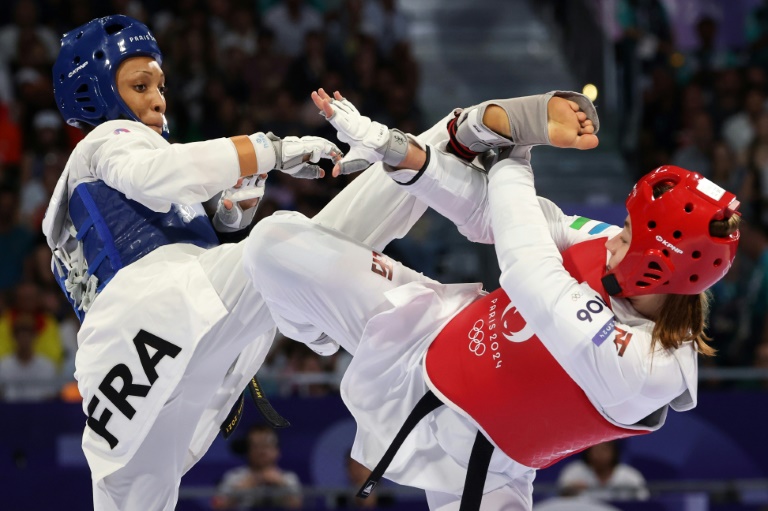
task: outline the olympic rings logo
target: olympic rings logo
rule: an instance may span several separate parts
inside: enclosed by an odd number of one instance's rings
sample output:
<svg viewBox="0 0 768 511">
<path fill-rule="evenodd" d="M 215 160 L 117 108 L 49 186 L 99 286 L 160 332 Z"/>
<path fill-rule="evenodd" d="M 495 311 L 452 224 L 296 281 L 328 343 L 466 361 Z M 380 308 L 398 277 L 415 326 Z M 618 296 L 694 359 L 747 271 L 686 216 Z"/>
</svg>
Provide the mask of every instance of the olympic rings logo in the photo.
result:
<svg viewBox="0 0 768 511">
<path fill-rule="evenodd" d="M 484 326 L 484 322 L 482 319 L 478 319 L 468 334 L 468 338 L 470 339 L 469 350 L 477 356 L 481 356 L 485 353 L 486 347 L 484 343 L 484 333 L 482 329 Z"/>
</svg>

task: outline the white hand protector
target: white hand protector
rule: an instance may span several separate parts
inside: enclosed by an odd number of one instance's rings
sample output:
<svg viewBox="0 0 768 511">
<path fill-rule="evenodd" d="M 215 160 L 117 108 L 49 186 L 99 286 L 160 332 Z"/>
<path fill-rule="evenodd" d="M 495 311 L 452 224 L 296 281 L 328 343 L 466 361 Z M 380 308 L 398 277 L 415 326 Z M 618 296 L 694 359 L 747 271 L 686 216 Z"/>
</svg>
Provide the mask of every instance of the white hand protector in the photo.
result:
<svg viewBox="0 0 768 511">
<path fill-rule="evenodd" d="M 330 159 L 335 162 L 342 154 L 339 148 L 331 142 L 321 137 L 308 136 L 300 137 L 290 136 L 281 139 L 270 132 L 265 135 L 273 145 L 276 157 L 274 168 L 297 178 L 304 178 L 313 179 L 322 177 L 323 171 L 317 164 L 321 158 Z"/>
<path fill-rule="evenodd" d="M 240 230 L 248 226 L 253 219 L 261 198 L 264 194 L 265 188 L 265 178 L 255 175 L 243 178 L 239 187 L 233 187 L 228 189 L 223 192 L 218 202 L 218 206 L 213 218 L 213 224 L 216 231 L 221 232 L 231 232 Z M 259 202 L 254 206 L 244 211 L 240 206 L 238 202 L 253 199 L 259 199 Z M 231 209 L 227 209 L 224 205 L 224 200 L 229 200 L 233 204 Z"/>
<path fill-rule="evenodd" d="M 404 160 L 408 147 L 408 139 L 401 131 L 392 129 L 365 116 L 361 115 L 354 105 L 346 99 L 332 99 L 333 114 L 326 119 L 336 128 L 338 139 L 350 145 L 350 151 L 340 162 L 341 174 L 348 174 L 364 170 L 374 163 L 381 162 L 393 166 L 399 165 Z"/>
</svg>

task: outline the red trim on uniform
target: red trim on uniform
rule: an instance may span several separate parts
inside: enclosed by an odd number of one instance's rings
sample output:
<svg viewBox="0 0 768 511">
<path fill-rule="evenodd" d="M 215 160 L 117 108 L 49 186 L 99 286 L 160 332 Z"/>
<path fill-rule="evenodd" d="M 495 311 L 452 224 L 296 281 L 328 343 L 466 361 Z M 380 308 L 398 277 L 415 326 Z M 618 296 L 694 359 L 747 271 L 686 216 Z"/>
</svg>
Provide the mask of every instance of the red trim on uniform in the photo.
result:
<svg viewBox="0 0 768 511">
<path fill-rule="evenodd" d="M 448 121 L 447 129 L 449 136 L 449 146 L 447 147 L 451 152 L 464 159 L 470 161 L 474 159 L 479 153 L 473 151 L 459 142 L 456 138 L 457 124 L 457 116 Z"/>
</svg>

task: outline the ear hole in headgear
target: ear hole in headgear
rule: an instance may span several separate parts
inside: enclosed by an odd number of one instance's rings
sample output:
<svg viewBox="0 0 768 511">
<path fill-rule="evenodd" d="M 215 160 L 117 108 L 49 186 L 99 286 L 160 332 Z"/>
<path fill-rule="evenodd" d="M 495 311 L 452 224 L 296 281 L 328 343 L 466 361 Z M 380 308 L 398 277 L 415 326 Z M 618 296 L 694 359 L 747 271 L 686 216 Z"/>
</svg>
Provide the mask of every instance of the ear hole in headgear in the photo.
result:
<svg viewBox="0 0 768 511">
<path fill-rule="evenodd" d="M 689 281 L 693 283 L 697 282 L 699 278 L 698 275 L 694 274 L 689 277 Z"/>
<path fill-rule="evenodd" d="M 662 252 L 665 257 L 669 257 L 669 251 L 667 249 L 663 249 Z"/>
<path fill-rule="evenodd" d="M 94 54 L 95 58 L 99 59 L 100 60 L 104 58 L 104 52 L 100 50 Z"/>
<path fill-rule="evenodd" d="M 656 222 L 654 221 L 649 221 L 648 224 L 647 223 L 649 229 L 654 229 L 656 226 Z"/>
<path fill-rule="evenodd" d="M 701 252 L 699 251 L 693 251 L 692 254 L 692 258 L 695 259 L 699 259 L 701 256 Z"/>
<path fill-rule="evenodd" d="M 675 239 L 679 239 L 682 235 L 681 231 L 675 231 L 673 232 L 673 236 Z"/>
<path fill-rule="evenodd" d="M 684 208 L 684 210 L 686 213 L 690 213 L 693 211 L 694 207 L 695 206 L 691 203 L 687 203 Z"/>
<path fill-rule="evenodd" d="M 105 27 L 105 32 L 106 30 L 107 34 L 112 35 L 122 30 L 125 26 L 116 22 Z"/>
<path fill-rule="evenodd" d="M 722 259 L 719 258 L 714 261 L 714 265 L 715 267 L 719 267 L 722 263 Z"/>
</svg>

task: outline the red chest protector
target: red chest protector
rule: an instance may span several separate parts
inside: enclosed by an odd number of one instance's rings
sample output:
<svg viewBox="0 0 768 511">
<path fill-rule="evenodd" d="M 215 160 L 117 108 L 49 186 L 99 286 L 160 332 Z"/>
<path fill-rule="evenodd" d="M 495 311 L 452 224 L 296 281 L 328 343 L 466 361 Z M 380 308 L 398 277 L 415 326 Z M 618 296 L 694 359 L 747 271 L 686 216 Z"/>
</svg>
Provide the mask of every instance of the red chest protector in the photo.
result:
<svg viewBox="0 0 768 511">
<path fill-rule="evenodd" d="M 608 422 L 591 404 L 582 390 L 568 375 L 527 325 L 501 288 L 474 302 L 454 317 L 435 339 L 425 355 L 424 363 L 429 387 L 441 401 L 465 412 L 477 422 L 488 438 L 513 460 L 533 468 L 545 468 L 570 455 L 602 442 L 646 433 L 650 431 L 624 429 Z M 576 279 L 601 292 L 606 303 L 610 302 L 599 281 L 605 266 L 605 239 L 596 239 L 574 245 L 562 254 L 566 270 Z"/>
</svg>

